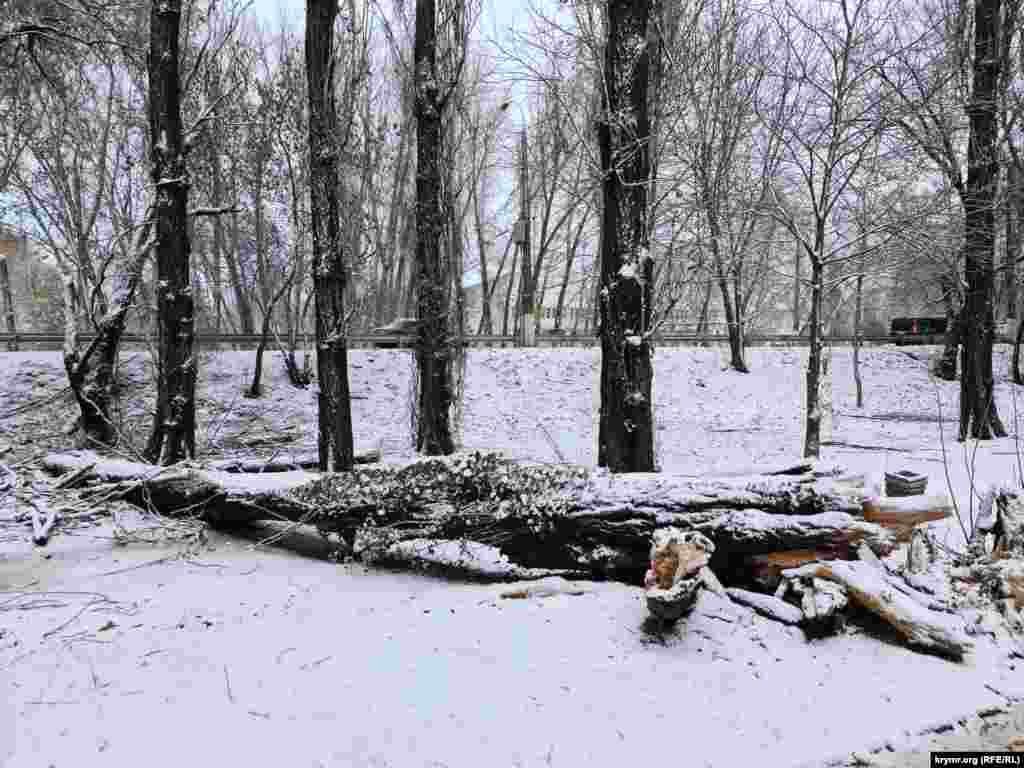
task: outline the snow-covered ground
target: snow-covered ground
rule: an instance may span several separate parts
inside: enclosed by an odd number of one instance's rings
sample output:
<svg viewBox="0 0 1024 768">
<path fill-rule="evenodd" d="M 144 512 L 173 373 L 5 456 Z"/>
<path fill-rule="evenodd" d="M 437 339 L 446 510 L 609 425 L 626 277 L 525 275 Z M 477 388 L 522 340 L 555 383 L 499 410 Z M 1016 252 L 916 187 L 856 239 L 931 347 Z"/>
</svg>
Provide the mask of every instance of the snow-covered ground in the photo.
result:
<svg viewBox="0 0 1024 768">
<path fill-rule="evenodd" d="M 502 599 L 508 588 L 326 562 L 219 536 L 193 558 L 164 560 L 173 546 L 114 546 L 108 525 L 57 536 L 45 553 L 5 536 L 0 546 L 0 762 L 5 766 L 237 765 L 266 766 L 610 766 L 633 762 L 681 765 L 818 765 L 885 742 L 900 750 L 928 729 L 1024 695 L 1024 670 L 985 642 L 961 665 L 907 650 L 886 633 L 867 627 L 808 644 L 803 635 L 708 594 L 674 635 L 662 639 L 645 631 L 642 591 L 624 584 L 589 584 L 545 597 Z M 992 482 L 1019 482 L 1014 437 L 978 446 L 955 442 L 957 385 L 931 380 L 922 349 L 876 348 L 863 352 L 866 407 L 855 409 L 848 347 L 833 352 L 834 422 L 824 457 L 878 477 L 885 469 L 914 469 L 929 475 L 929 492 L 952 490 L 966 509 L 972 471 L 980 488 Z M 722 349 L 657 351 L 655 392 L 659 461 L 666 472 L 724 473 L 800 455 L 802 350 L 750 350 L 751 375 L 725 371 Z M 467 449 L 497 449 L 527 460 L 594 463 L 596 350 L 478 350 L 468 356 L 462 441 Z M 252 353 L 205 355 L 200 394 L 200 445 L 211 455 L 304 453 L 315 449 L 313 395 L 286 386 L 276 357 L 267 362 L 268 392 L 263 400 L 242 399 Z M 63 387 L 58 354 L 0 354 L 0 449 L 21 460 L 35 448 L 61 446 L 60 426 L 73 411 L 64 397 L 5 417 L 5 413 Z M 353 412 L 357 447 L 383 447 L 387 457 L 409 456 L 409 355 L 404 351 L 352 351 Z M 146 432 L 145 402 L 128 389 L 124 431 L 136 441 Z M 1000 353 L 998 401 L 1013 435 L 1013 400 Z M 926 754 L 902 755 L 894 765 L 928 765 Z M 129 380 L 145 377 L 137 360 Z"/>
</svg>

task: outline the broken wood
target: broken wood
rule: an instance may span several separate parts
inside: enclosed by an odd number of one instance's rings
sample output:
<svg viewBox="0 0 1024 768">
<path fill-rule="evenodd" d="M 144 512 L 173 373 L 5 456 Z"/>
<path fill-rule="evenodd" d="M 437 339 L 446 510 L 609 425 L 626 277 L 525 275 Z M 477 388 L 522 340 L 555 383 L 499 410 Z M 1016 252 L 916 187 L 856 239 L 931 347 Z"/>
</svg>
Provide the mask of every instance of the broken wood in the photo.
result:
<svg viewBox="0 0 1024 768">
<path fill-rule="evenodd" d="M 856 562 L 831 561 L 815 563 L 784 572 L 786 579 L 821 578 L 843 585 L 852 600 L 889 623 L 911 644 L 959 659 L 973 648 L 973 643 L 966 635 L 963 621 L 947 614 L 932 611 L 893 587 L 872 565 Z"/>
<path fill-rule="evenodd" d="M 845 622 L 843 612 L 850 601 L 844 585 L 809 575 L 801 577 L 790 577 L 785 580 L 787 591 L 796 595 L 800 600 L 801 623 L 809 636 L 821 636 L 834 633 L 842 628 Z"/>
<path fill-rule="evenodd" d="M 645 597 L 648 610 L 651 614 L 664 621 L 676 621 L 691 610 L 696 602 L 697 595 L 700 589 L 704 584 L 704 579 L 697 573 L 680 580 L 667 589 L 654 586 L 647 589 Z"/>
<path fill-rule="evenodd" d="M 48 542 L 51 533 L 57 519 L 57 514 L 54 508 L 46 506 L 45 514 L 33 500 L 27 499 L 31 510 L 32 536 L 33 543 L 38 546 L 45 546 Z"/>
</svg>

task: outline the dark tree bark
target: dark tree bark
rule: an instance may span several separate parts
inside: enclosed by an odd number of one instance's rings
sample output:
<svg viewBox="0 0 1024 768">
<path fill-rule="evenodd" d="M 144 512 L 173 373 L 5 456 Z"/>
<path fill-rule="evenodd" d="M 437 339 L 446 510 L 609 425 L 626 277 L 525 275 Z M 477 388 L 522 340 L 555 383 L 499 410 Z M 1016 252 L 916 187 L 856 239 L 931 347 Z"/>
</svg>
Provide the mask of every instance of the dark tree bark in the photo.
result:
<svg viewBox="0 0 1024 768">
<path fill-rule="evenodd" d="M 1020 353 L 1022 342 L 1024 339 L 1024 322 L 1020 322 L 1017 327 L 1012 354 L 1011 367 L 1011 375 L 1015 384 L 1020 385 L 1024 385 L 1024 372 L 1021 371 L 1020 364 Z"/>
<path fill-rule="evenodd" d="M 1006 318 L 1011 321 L 1017 318 L 1017 261 L 1021 252 L 1020 229 L 1022 204 L 1024 206 L 1024 198 L 1021 194 L 1019 172 L 1012 160 L 1007 166 L 1007 199 L 1005 211 L 1005 252 L 1003 264 L 1003 283 L 1006 305 Z"/>
<path fill-rule="evenodd" d="M 647 194 L 650 171 L 649 148 L 650 122 L 648 114 L 649 53 L 646 43 L 651 0 L 608 0 L 602 111 L 597 127 L 599 149 L 604 176 L 601 245 L 601 299 L 600 303 L 601 387 L 598 464 L 614 472 L 649 472 L 655 469 L 653 442 L 654 429 L 651 396 L 653 372 L 648 334 L 651 326 L 651 288 L 654 264 L 648 247 Z"/>
<path fill-rule="evenodd" d="M 512 298 L 516 282 L 517 272 L 516 268 L 518 263 L 519 253 L 519 248 L 515 245 L 513 254 L 513 258 L 510 271 L 508 277 L 504 303 L 502 329 L 502 335 L 509 335 L 509 320 L 512 303 Z"/>
<path fill-rule="evenodd" d="M 799 241 L 797 241 L 794 256 L 794 271 L 793 294 L 792 319 L 792 329 L 794 333 L 799 333 L 800 329 L 800 313 L 801 279 L 801 251 L 802 247 Z"/>
<path fill-rule="evenodd" d="M 72 392 L 80 409 L 79 424 L 84 443 L 89 447 L 116 445 L 119 436 L 111 414 L 115 394 L 116 368 L 120 344 L 126 323 L 127 315 L 133 304 L 136 291 L 142 277 L 143 266 L 154 243 L 151 238 L 152 226 L 148 218 L 138 236 L 135 249 L 115 274 L 116 283 L 107 312 L 97 325 L 96 334 L 89 346 L 83 351 L 78 348 L 73 318 L 77 312 L 72 282 L 68 292 L 70 305 L 64 309 L 70 314 L 65 341 L 64 362 Z"/>
<path fill-rule="evenodd" d="M 586 225 L 589 208 L 585 208 L 571 241 L 566 250 L 566 259 L 555 310 L 554 325 L 554 330 L 562 330 L 566 294 L 571 277 L 572 268 L 582 237 L 583 231 Z M 572 230 L 571 220 L 567 229 Z"/>
<path fill-rule="evenodd" d="M 856 408 L 863 408 L 864 401 L 863 394 L 863 386 L 860 367 L 860 355 L 863 315 L 863 291 L 864 273 L 857 275 L 856 284 L 854 322 L 853 333 L 854 337 L 853 346 L 853 370 L 856 392 Z"/>
<path fill-rule="evenodd" d="M 809 344 L 808 365 L 806 375 L 805 428 L 803 457 L 820 457 L 821 429 L 821 421 L 822 417 L 820 395 L 822 372 L 823 343 L 821 322 L 823 295 L 823 265 L 816 255 L 822 251 L 818 246 L 824 237 L 823 223 L 819 222 L 816 233 L 817 240 L 815 252 L 811 254 L 811 274 L 810 313 L 808 323 Z"/>
<path fill-rule="evenodd" d="M 968 106 L 970 124 L 965 201 L 965 271 L 966 293 L 963 311 L 959 438 L 989 439 L 1006 435 L 994 399 L 992 360 L 994 333 L 994 275 L 995 205 L 998 177 L 998 158 L 996 148 L 996 88 L 1000 68 L 997 35 L 1002 0 L 975 0 L 975 45 L 972 100 Z"/>
<path fill-rule="evenodd" d="M 490 300 L 491 288 L 491 280 L 489 279 L 487 257 L 487 241 L 485 236 L 483 219 L 477 184 L 473 183 L 470 186 L 471 203 L 473 207 L 474 225 L 476 235 L 481 279 L 481 315 L 478 333 L 493 334 L 493 325 Z"/>
<path fill-rule="evenodd" d="M 718 252 L 719 234 L 715 234 L 713 247 L 716 253 L 716 278 L 721 294 L 730 348 L 730 367 L 739 373 L 750 373 L 745 361 L 745 347 L 743 333 L 742 298 L 735 284 L 731 294 L 728 278 L 725 272 L 725 267 Z"/>
<path fill-rule="evenodd" d="M 179 68 L 179 38 L 181 19 L 181 0 L 163 0 L 151 3 L 148 102 L 152 177 L 155 186 L 156 288 L 158 337 L 157 394 L 153 425 L 146 451 L 149 460 L 165 465 L 195 456 L 195 386 L 198 364 L 194 333 L 194 316 L 187 217 L 189 181 L 183 138 Z"/>
<path fill-rule="evenodd" d="M 245 395 L 250 398 L 259 398 L 262 393 L 261 381 L 263 365 L 263 357 L 271 333 L 274 309 L 290 288 L 296 273 L 295 265 L 281 285 L 271 298 L 265 308 L 260 337 L 256 351 L 253 378 L 249 389 Z M 286 363 L 292 383 L 297 386 L 302 386 L 298 367 L 294 361 L 294 348 L 286 354 Z"/>
<path fill-rule="evenodd" d="M 416 219 L 417 314 L 419 322 L 416 350 L 418 378 L 416 449 L 428 455 L 450 454 L 455 448 L 450 419 L 450 412 L 453 399 L 452 357 L 448 325 L 449 283 L 442 254 L 442 239 L 445 213 L 442 196 L 443 112 L 444 102 L 437 62 L 436 0 L 417 0 L 416 7 L 414 59 L 415 63 L 416 93 L 415 111 L 417 126 Z"/>
<path fill-rule="evenodd" d="M 311 220 L 312 231 L 318 390 L 318 446 L 321 471 L 348 471 L 353 465 L 353 443 L 345 329 L 345 267 L 343 261 L 339 203 L 339 146 L 334 77 L 334 29 L 338 8 L 337 0 L 307 0 L 305 50 L 308 84 Z"/>
<path fill-rule="evenodd" d="M 231 252 L 226 260 L 229 277 L 233 288 L 241 333 L 252 334 L 255 328 L 254 315 L 249 297 L 249 289 L 245 282 L 244 274 L 238 261 L 240 249 L 240 231 L 238 219 L 239 213 L 233 213 L 232 218 L 231 236 L 232 235 Z M 219 178 L 219 161 L 217 161 L 214 171 L 214 184 Z"/>
</svg>

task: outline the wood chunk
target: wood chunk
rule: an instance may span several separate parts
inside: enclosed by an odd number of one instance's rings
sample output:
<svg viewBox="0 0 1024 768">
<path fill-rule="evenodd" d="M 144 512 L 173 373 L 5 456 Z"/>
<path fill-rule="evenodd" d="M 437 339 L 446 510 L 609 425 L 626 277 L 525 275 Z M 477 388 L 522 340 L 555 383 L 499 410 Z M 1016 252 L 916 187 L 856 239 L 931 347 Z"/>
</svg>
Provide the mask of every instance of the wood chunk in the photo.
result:
<svg viewBox="0 0 1024 768">
<path fill-rule="evenodd" d="M 795 568 L 815 561 L 836 559 L 840 553 L 836 550 L 794 549 L 793 550 L 746 556 L 746 562 L 749 567 L 750 576 L 756 584 L 767 589 L 774 590 L 779 584 L 784 570 Z M 862 548 L 871 551 L 867 544 L 861 543 L 858 549 Z"/>
<path fill-rule="evenodd" d="M 700 589 L 703 585 L 704 581 L 699 574 L 682 579 L 674 584 L 668 589 L 662 589 L 656 586 L 646 590 L 646 602 L 649 612 L 664 621 L 676 621 L 693 608 Z"/>
<path fill-rule="evenodd" d="M 33 533 L 32 536 L 33 543 L 38 546 L 45 546 L 48 542 L 52 530 L 57 518 L 56 510 L 50 507 L 46 507 L 44 518 L 43 512 L 34 502 L 30 502 L 30 506 L 32 510 L 31 516 Z"/>
<path fill-rule="evenodd" d="M 810 634 L 818 636 L 835 632 L 842 628 L 844 622 L 842 614 L 849 602 L 847 591 L 842 585 L 814 577 L 800 579 L 790 581 L 790 590 L 801 596 L 802 624 Z"/>
<path fill-rule="evenodd" d="M 837 561 L 810 564 L 784 573 L 787 579 L 817 577 L 844 585 L 850 598 L 892 625 L 909 644 L 960 659 L 973 648 L 973 643 L 966 635 L 963 621 L 950 615 L 929 610 L 888 583 L 878 571 L 865 563 Z"/>
<path fill-rule="evenodd" d="M 788 625 L 798 625 L 803 619 L 803 614 L 800 609 L 778 598 L 738 588 L 727 588 L 726 592 L 730 598 L 736 602 L 751 608 L 763 616 Z"/>
<path fill-rule="evenodd" d="M 941 495 L 901 497 L 874 497 L 863 500 L 862 508 L 864 520 L 880 525 L 894 531 L 900 541 L 908 541 L 914 526 L 924 523 L 941 520 L 952 516 L 953 508 L 948 496 Z"/>
</svg>

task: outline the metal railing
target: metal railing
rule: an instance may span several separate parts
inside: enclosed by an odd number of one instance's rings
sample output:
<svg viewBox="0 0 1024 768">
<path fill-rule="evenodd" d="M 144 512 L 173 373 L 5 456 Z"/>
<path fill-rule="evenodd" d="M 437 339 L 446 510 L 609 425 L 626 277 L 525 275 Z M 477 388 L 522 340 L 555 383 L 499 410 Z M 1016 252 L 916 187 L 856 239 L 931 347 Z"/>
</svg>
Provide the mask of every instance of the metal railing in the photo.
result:
<svg viewBox="0 0 1024 768">
<path fill-rule="evenodd" d="M 12 334 L 8 332 L 0 332 L 0 344 L 7 348 L 20 347 L 61 347 L 64 342 L 64 334 L 29 332 Z M 409 334 L 353 334 L 346 339 L 351 348 L 411 347 L 416 338 Z M 715 345 L 728 344 L 728 336 L 720 334 L 682 334 L 664 333 L 654 335 L 654 345 L 669 346 Z M 255 347 L 261 339 L 259 334 L 219 334 L 199 333 L 196 338 L 200 348 L 212 346 Z M 809 342 L 805 335 L 750 333 L 745 338 L 746 346 L 804 346 Z M 595 346 L 598 341 L 595 335 L 541 334 L 537 338 L 537 347 L 558 347 Z M 518 341 L 516 335 L 468 335 L 461 337 L 461 343 L 468 346 L 499 347 L 515 347 Z M 942 344 L 945 338 L 937 335 L 907 339 L 886 335 L 861 335 L 861 342 L 867 344 Z M 124 345 L 154 343 L 155 337 L 127 332 L 122 338 Z M 848 335 L 824 336 L 824 341 L 831 344 L 852 344 L 855 337 Z M 85 342 L 91 341 L 95 334 L 81 333 L 78 340 Z M 995 343 L 1013 343 L 1013 339 L 1000 335 Z M 269 346 L 276 347 L 276 343 L 271 337 Z"/>
</svg>

